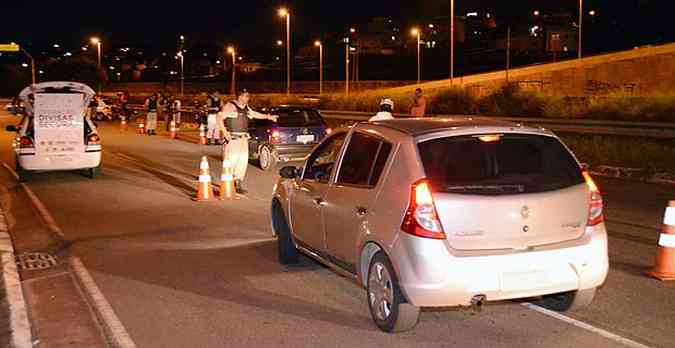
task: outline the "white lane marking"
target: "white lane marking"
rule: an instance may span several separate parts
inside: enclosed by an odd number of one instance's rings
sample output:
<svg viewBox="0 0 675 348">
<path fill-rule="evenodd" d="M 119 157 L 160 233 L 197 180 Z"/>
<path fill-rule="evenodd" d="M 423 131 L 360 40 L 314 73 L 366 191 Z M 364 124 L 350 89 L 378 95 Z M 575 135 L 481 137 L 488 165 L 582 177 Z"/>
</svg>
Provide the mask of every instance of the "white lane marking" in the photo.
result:
<svg viewBox="0 0 675 348">
<path fill-rule="evenodd" d="M 65 235 L 60 228 L 56 223 L 52 216 L 44 205 L 34 192 L 25 184 L 21 182 L 21 185 L 27 194 L 33 204 L 51 231 L 56 234 L 62 239 L 65 239 Z"/>
<path fill-rule="evenodd" d="M 0 207 L 0 221 L 4 228 L 0 231 L 4 236 L 6 233 L 8 243 L 6 252 L 0 253 L 0 260 L 3 280 L 6 291 L 6 296 L 9 307 L 10 316 L 11 340 L 12 346 L 18 348 L 27 348 L 32 347 L 32 338 L 30 322 L 28 319 L 26 304 L 15 260 L 14 251 L 8 232 L 7 226 L 4 213 Z"/>
<path fill-rule="evenodd" d="M 521 303 L 521 305 L 527 308 L 562 321 L 572 325 L 594 333 L 606 338 L 622 344 L 628 347 L 637 348 L 650 348 L 650 347 L 602 329 L 593 326 L 589 324 L 566 316 L 559 313 L 541 307 L 531 303 Z"/>
<path fill-rule="evenodd" d="M 115 313 L 113 309 L 102 293 L 85 267 L 79 258 L 73 256 L 70 260 L 71 266 L 75 274 L 77 279 L 84 289 L 97 316 L 103 325 L 106 336 L 112 341 L 112 346 L 118 348 L 136 348 L 136 345 Z"/>
<path fill-rule="evenodd" d="M 19 175 L 15 172 L 16 171 L 4 162 L 2 164 L 17 181 L 18 181 L 20 180 Z"/>
</svg>

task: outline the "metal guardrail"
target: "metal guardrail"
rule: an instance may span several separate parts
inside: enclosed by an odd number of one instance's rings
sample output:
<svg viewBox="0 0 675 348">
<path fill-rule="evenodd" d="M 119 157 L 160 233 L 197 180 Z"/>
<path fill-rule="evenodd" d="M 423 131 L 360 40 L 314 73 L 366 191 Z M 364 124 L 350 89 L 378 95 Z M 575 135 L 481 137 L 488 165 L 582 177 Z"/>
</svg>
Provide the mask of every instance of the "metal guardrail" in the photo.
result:
<svg viewBox="0 0 675 348">
<path fill-rule="evenodd" d="M 675 123 L 647 122 L 614 121 L 594 120 L 562 119 L 530 118 L 504 117 L 491 117 L 471 115 L 432 115 L 435 117 L 455 117 L 479 119 L 486 119 L 501 120 L 519 123 L 529 126 L 546 128 L 558 133 L 594 135 L 626 136 L 635 137 L 642 137 L 662 139 L 675 139 Z M 348 111 L 328 110 L 322 110 L 322 114 L 325 118 L 350 121 L 367 121 L 374 113 Z M 409 115 L 403 114 L 395 114 L 394 117 L 409 117 Z"/>
</svg>

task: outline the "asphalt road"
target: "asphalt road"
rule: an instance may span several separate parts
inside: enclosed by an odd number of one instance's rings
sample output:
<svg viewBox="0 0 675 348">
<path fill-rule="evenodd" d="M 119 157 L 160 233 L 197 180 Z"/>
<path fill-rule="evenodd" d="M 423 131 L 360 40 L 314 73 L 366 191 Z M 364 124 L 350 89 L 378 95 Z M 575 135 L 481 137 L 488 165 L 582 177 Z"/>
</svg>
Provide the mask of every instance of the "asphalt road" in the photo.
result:
<svg viewBox="0 0 675 348">
<path fill-rule="evenodd" d="M 201 155 L 209 156 L 213 178 L 218 178 L 221 164 L 219 148 L 202 146 L 185 141 L 120 132 L 116 125 L 103 125 L 101 130 L 104 147 L 103 166 L 100 176 L 92 180 L 76 172 L 34 174 L 27 184 L 45 205 L 66 237 L 65 252 L 80 257 L 138 347 L 267 347 L 271 346 L 326 347 L 386 346 L 391 347 L 610 347 L 623 346 L 618 341 L 511 302 L 489 304 L 479 313 L 453 309 L 423 311 L 417 329 L 401 334 L 383 334 L 371 322 L 364 291 L 350 281 L 307 259 L 292 267 L 280 266 L 276 260 L 276 248 L 269 224 L 269 200 L 276 175 L 251 166 L 247 180 L 249 195 L 238 201 L 198 203 L 193 201 Z M 666 347 L 675 345 L 675 331 L 671 328 L 675 317 L 675 283 L 663 283 L 648 278 L 642 273 L 652 266 L 659 228 L 666 201 L 675 198 L 675 188 L 622 181 L 599 180 L 605 197 L 610 243 L 611 268 L 608 280 L 591 307 L 567 316 L 592 326 L 648 346 Z M 10 143 L 13 135 L 5 132 L 0 138 L 0 159 L 12 167 L 14 162 Z M 10 189 L 17 183 L 3 168 L 0 183 Z M 14 117 L 1 113 L 0 126 L 15 122 Z"/>
</svg>

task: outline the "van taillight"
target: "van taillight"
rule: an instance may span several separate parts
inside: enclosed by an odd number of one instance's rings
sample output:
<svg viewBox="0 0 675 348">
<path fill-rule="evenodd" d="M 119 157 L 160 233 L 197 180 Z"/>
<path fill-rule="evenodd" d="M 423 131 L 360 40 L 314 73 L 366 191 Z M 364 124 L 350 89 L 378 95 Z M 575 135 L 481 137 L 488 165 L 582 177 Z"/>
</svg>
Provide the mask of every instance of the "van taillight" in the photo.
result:
<svg viewBox="0 0 675 348">
<path fill-rule="evenodd" d="M 401 226 L 401 230 L 412 235 L 424 238 L 437 239 L 446 239 L 435 205 L 431 191 L 430 183 L 426 179 L 422 179 L 412 184 L 411 193 L 409 206 L 406 212 Z"/>
<path fill-rule="evenodd" d="M 100 137 L 96 134 L 90 134 L 87 140 L 87 145 L 100 145 Z"/>
<path fill-rule="evenodd" d="M 596 226 L 604 221 L 603 207 L 603 203 L 602 196 L 597 186 L 593 180 L 588 172 L 584 171 L 582 174 L 588 187 L 590 192 L 589 215 L 588 217 L 587 226 Z"/>
<path fill-rule="evenodd" d="M 279 131 L 277 130 L 268 130 L 269 136 L 269 141 L 270 143 L 275 144 L 279 143 L 281 140 L 281 135 Z"/>
<path fill-rule="evenodd" d="M 328 135 L 329 135 L 333 132 L 331 128 L 326 128 L 325 130 L 325 134 Z"/>
<path fill-rule="evenodd" d="M 33 148 L 34 146 L 33 142 L 31 138 L 27 136 L 22 136 L 20 139 L 19 143 L 19 147 L 22 148 Z"/>
</svg>

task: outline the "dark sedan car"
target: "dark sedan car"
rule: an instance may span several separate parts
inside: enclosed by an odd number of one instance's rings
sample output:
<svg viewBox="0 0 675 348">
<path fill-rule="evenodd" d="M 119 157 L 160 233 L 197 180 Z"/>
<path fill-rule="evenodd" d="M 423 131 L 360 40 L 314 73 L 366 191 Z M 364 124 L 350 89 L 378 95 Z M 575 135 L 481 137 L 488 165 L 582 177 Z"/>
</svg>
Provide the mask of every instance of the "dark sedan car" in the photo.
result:
<svg viewBox="0 0 675 348">
<path fill-rule="evenodd" d="M 280 116 L 276 123 L 266 120 L 251 120 L 249 130 L 251 137 L 249 144 L 249 157 L 259 161 L 260 167 L 264 170 L 270 170 L 279 162 L 285 162 L 304 159 L 309 152 L 331 131 L 317 109 L 311 107 L 295 106 L 279 106 L 264 110 L 266 112 Z"/>
</svg>

